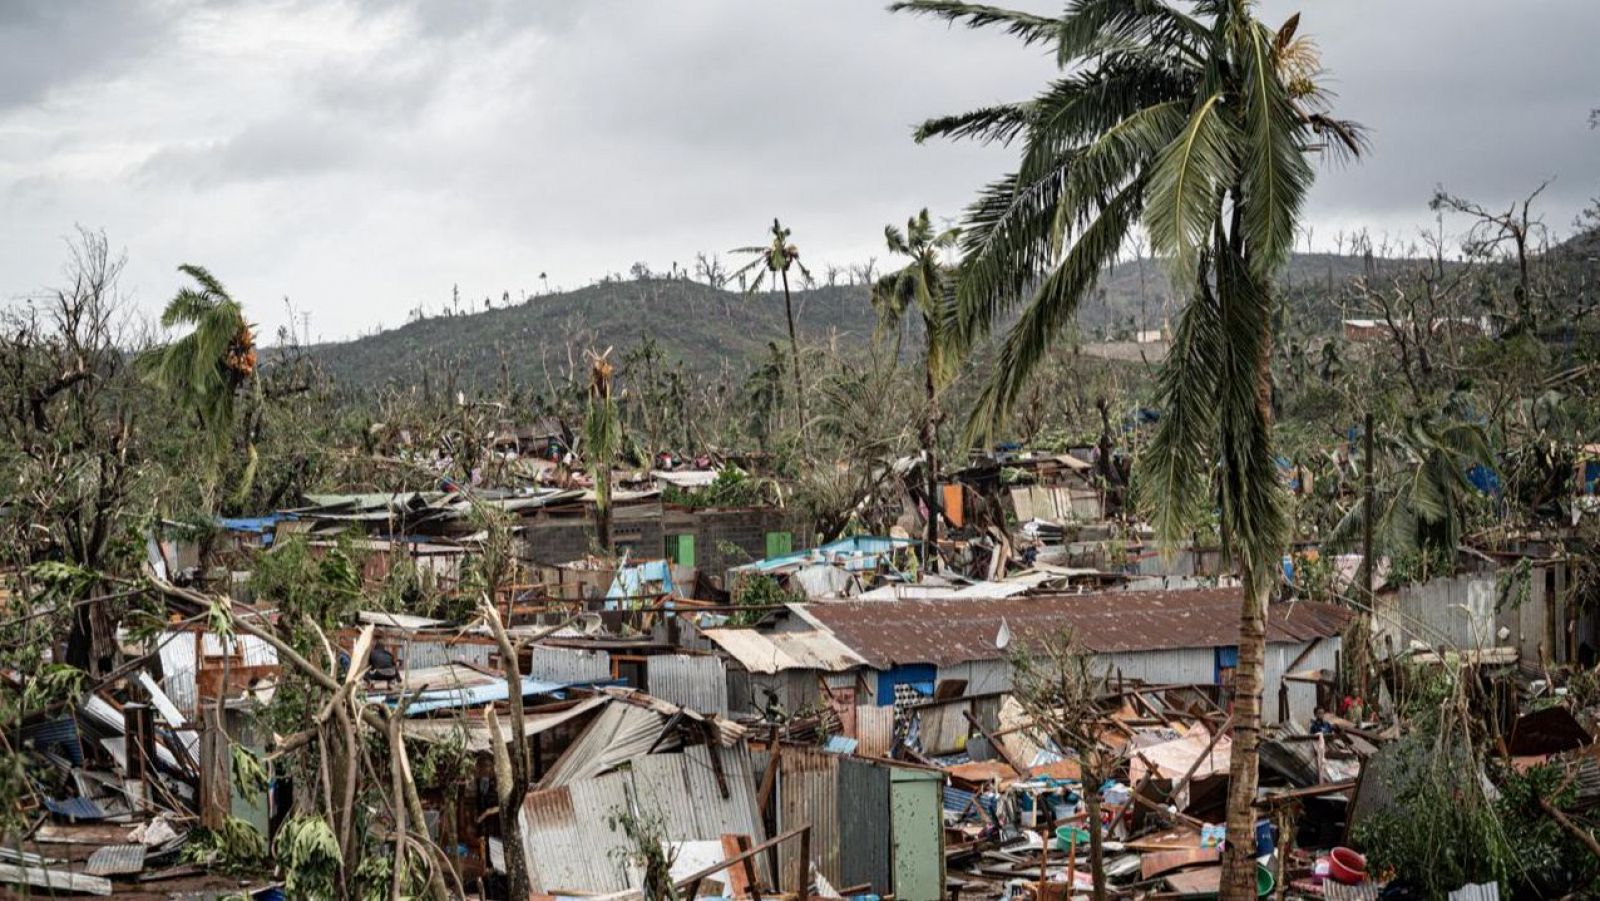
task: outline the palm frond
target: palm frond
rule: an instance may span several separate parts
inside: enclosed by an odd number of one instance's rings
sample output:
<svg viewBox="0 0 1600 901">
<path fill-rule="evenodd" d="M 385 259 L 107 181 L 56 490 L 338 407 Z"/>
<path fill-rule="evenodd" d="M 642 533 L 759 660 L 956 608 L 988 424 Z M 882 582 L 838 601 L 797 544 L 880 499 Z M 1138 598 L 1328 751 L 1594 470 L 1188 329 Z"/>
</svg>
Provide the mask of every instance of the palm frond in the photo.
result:
<svg viewBox="0 0 1600 901">
<path fill-rule="evenodd" d="M 1154 155 L 1173 140 L 1185 123 L 1184 101 L 1173 100 L 1138 110 L 1113 126 L 1077 155 L 1069 168 L 1067 196 L 1078 202 L 1058 204 L 1051 228 L 1051 250 L 1058 253 L 1067 238 L 1094 206 L 1105 202 L 1115 190 L 1147 166 Z"/>
<path fill-rule="evenodd" d="M 977 109 L 964 113 L 928 119 L 914 129 L 913 138 L 916 143 L 923 143 L 931 138 L 947 138 L 955 140 L 973 139 L 985 144 L 993 143 L 1008 144 L 1027 128 L 1031 120 L 1029 106 L 1021 103 L 1011 103 Z"/>
<path fill-rule="evenodd" d="M 1055 337 L 1072 319 L 1082 298 L 1092 289 L 1104 268 L 1113 261 L 1138 216 L 1145 186 L 1141 179 L 1126 186 L 1095 218 L 1039 287 L 1018 321 L 1007 333 L 993 371 L 971 413 L 966 432 L 969 441 L 988 442 L 1009 417 L 1013 404 L 1036 366 L 1046 357 Z"/>
<path fill-rule="evenodd" d="M 890 12 L 907 12 L 941 18 L 951 24 L 963 24 L 972 29 L 999 26 L 1007 33 L 1022 40 L 1027 45 L 1056 40 L 1060 22 L 1053 18 L 999 7 L 948 0 L 904 0 L 888 6 Z"/>
<path fill-rule="evenodd" d="M 1052 225 L 1068 181 L 1068 167 L 1064 164 L 1036 182 L 1020 185 L 1014 176 L 1007 176 L 987 186 L 967 210 L 960 239 L 962 273 L 956 297 L 957 318 L 962 340 L 971 344 L 988 334 L 994 322 L 1021 302 L 1027 290 L 1048 272 L 1053 260 L 1050 238 Z"/>
<path fill-rule="evenodd" d="M 1154 251 L 1166 257 L 1180 284 L 1192 277 L 1201 248 L 1207 243 L 1218 214 L 1221 192 L 1232 174 L 1232 158 L 1235 135 L 1222 110 L 1223 94 L 1215 93 L 1198 102 L 1180 135 L 1159 152 L 1153 164 L 1145 218 Z"/>
<path fill-rule="evenodd" d="M 1250 269 L 1258 279 L 1269 279 L 1287 259 L 1297 238 L 1296 227 L 1301 205 L 1313 178 L 1312 168 L 1304 156 L 1301 120 L 1280 80 L 1272 56 L 1272 34 L 1252 19 L 1243 20 L 1236 25 L 1238 47 L 1244 62 L 1244 120 L 1242 190 L 1239 218 L 1249 252 Z"/>
<path fill-rule="evenodd" d="M 1140 506 L 1150 518 L 1159 542 L 1173 548 L 1185 540 L 1189 531 L 1205 518 L 1210 505 L 1219 410 L 1215 400 L 1225 337 L 1219 305 L 1203 270 L 1180 317 L 1170 348 L 1157 378 L 1156 405 L 1161 415 L 1149 448 L 1140 458 L 1136 486 Z"/>
<path fill-rule="evenodd" d="M 1225 241 L 1217 241 L 1216 285 L 1223 345 L 1217 389 L 1220 447 L 1219 496 L 1225 540 L 1239 553 L 1242 564 L 1259 575 L 1276 566 L 1287 538 L 1284 498 L 1270 441 L 1270 295 L 1243 259 Z"/>
<path fill-rule="evenodd" d="M 1204 56 L 1201 47 L 1210 39 L 1210 30 L 1198 20 L 1159 0 L 1072 0 L 1060 23 L 1058 45 L 1058 65 L 1066 66 L 1076 60 L 1099 53 L 1125 42 L 1147 42 L 1164 47 L 1169 53 L 1182 55 L 1198 61 Z"/>
</svg>

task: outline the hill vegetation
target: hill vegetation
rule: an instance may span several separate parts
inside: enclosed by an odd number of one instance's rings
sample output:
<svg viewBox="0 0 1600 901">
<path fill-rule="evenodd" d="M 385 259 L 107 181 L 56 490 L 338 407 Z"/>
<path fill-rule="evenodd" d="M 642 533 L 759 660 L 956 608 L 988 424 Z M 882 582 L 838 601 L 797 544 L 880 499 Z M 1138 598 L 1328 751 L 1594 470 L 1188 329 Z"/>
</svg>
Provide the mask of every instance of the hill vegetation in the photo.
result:
<svg viewBox="0 0 1600 901">
<path fill-rule="evenodd" d="M 403 326 L 345 342 L 322 344 L 311 351 L 342 387 L 355 390 L 422 384 L 425 379 L 446 378 L 463 387 L 510 384 L 543 385 L 580 364 L 575 347 L 613 347 L 622 355 L 651 339 L 665 360 L 682 361 L 690 372 L 707 375 L 726 367 L 741 375 L 767 356 L 769 342 L 781 339 L 785 328 L 782 296 L 771 292 L 748 294 L 685 278 L 650 275 L 634 279 L 607 279 L 574 291 L 542 294 L 472 312 L 423 315 Z M 1146 257 L 1115 265 L 1079 311 L 1079 330 L 1085 340 L 1121 340 L 1138 330 L 1163 328 L 1176 308 L 1169 276 L 1160 262 Z M 794 293 L 800 331 L 809 342 L 861 347 L 870 340 L 876 320 L 866 283 L 818 285 Z M 1362 255 L 1295 254 L 1282 278 L 1303 320 L 1329 330 L 1338 322 L 1340 290 L 1368 270 Z M 1379 257 L 1369 263 L 1378 271 L 1398 270 L 1413 260 Z"/>
</svg>

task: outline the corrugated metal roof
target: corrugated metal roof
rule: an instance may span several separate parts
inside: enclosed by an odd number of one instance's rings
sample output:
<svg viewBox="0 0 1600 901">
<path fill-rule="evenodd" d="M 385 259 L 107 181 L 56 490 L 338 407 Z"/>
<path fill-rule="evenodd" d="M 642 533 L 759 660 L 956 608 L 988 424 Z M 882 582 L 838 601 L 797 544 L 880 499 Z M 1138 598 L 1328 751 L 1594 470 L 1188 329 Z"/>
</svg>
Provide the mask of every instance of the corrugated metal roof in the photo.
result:
<svg viewBox="0 0 1600 901">
<path fill-rule="evenodd" d="M 845 671 L 864 664 L 866 660 L 832 635 L 823 631 L 771 633 L 748 629 L 717 628 L 703 630 L 703 635 L 750 672 L 767 674 L 796 669 L 813 669 L 828 672 Z M 899 609 L 897 604 L 877 603 L 872 606 Z"/>
<path fill-rule="evenodd" d="M 652 710 L 624 703 L 611 703 L 585 730 L 554 763 L 541 782 L 540 787 L 551 787 L 570 784 L 603 774 L 634 758 L 644 756 L 661 736 L 666 719 Z M 662 741 L 661 747 L 672 748 L 678 746 L 674 740 Z"/>
<path fill-rule="evenodd" d="M 1010 633 L 1012 646 L 1031 638 L 1047 639 L 1070 627 L 1086 649 L 1097 653 L 1234 646 L 1238 641 L 1239 588 L 1156 592 L 1126 592 L 1038 597 L 911 600 L 896 602 L 838 602 L 810 604 L 806 612 L 864 661 L 878 670 L 912 662 L 945 665 L 1004 657 L 1008 651 L 995 645 L 1003 621 Z M 1272 605 L 1267 616 L 1268 642 L 1299 642 L 1337 635 L 1350 616 L 1346 611 L 1328 604 L 1302 601 Z"/>
</svg>

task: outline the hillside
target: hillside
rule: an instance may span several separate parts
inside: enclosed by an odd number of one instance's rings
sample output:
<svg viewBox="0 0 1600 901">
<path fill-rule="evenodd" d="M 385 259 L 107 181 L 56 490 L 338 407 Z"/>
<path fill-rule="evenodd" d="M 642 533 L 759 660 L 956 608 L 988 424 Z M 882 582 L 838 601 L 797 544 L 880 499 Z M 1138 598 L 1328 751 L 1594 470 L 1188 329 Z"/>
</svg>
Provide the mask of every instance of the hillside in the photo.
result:
<svg viewBox="0 0 1600 901">
<path fill-rule="evenodd" d="M 433 316 L 353 341 L 318 346 L 314 353 L 342 385 L 359 389 L 419 382 L 423 366 L 441 370 L 447 362 L 458 366 L 461 385 L 491 385 L 506 371 L 515 382 L 543 381 L 546 370 L 558 371 L 588 346 L 615 347 L 619 355 L 648 337 L 656 341 L 667 359 L 682 359 L 691 370 L 711 373 L 726 363 L 742 372 L 765 351 L 768 341 L 787 341 L 782 295 L 769 293 L 749 296 L 682 279 L 601 282 L 575 291 L 531 297 L 521 304 L 458 315 Z M 1116 265 L 1080 310 L 1079 320 L 1085 335 L 1112 334 L 1131 327 L 1158 328 L 1179 306 L 1161 264 L 1147 260 Z M 868 340 L 875 322 L 865 286 L 818 287 L 795 293 L 796 316 L 805 341 L 835 338 L 843 345 Z M 1363 262 L 1355 256 L 1296 255 L 1286 275 L 1297 305 L 1306 308 L 1310 320 L 1331 328 L 1330 305 L 1316 302 L 1327 295 L 1327 285 L 1339 285 L 1362 272 Z M 1378 261 L 1384 267 L 1401 265 L 1403 261 Z"/>
</svg>

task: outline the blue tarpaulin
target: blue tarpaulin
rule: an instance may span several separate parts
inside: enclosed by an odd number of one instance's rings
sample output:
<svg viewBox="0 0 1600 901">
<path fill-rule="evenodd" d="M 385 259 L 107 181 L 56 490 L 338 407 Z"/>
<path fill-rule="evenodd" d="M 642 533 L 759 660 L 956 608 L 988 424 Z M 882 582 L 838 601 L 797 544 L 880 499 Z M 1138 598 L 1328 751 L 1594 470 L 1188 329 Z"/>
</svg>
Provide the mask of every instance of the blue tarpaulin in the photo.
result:
<svg viewBox="0 0 1600 901">
<path fill-rule="evenodd" d="M 664 560 L 656 560 L 619 568 L 606 596 L 607 601 L 644 598 L 675 593 L 670 564 Z M 608 603 L 607 608 L 615 608 L 615 604 Z"/>
<path fill-rule="evenodd" d="M 1494 495 L 1498 495 L 1501 488 L 1501 483 L 1497 472 L 1480 464 L 1476 464 L 1467 470 L 1466 476 L 1470 483 L 1482 493 Z"/>
</svg>

